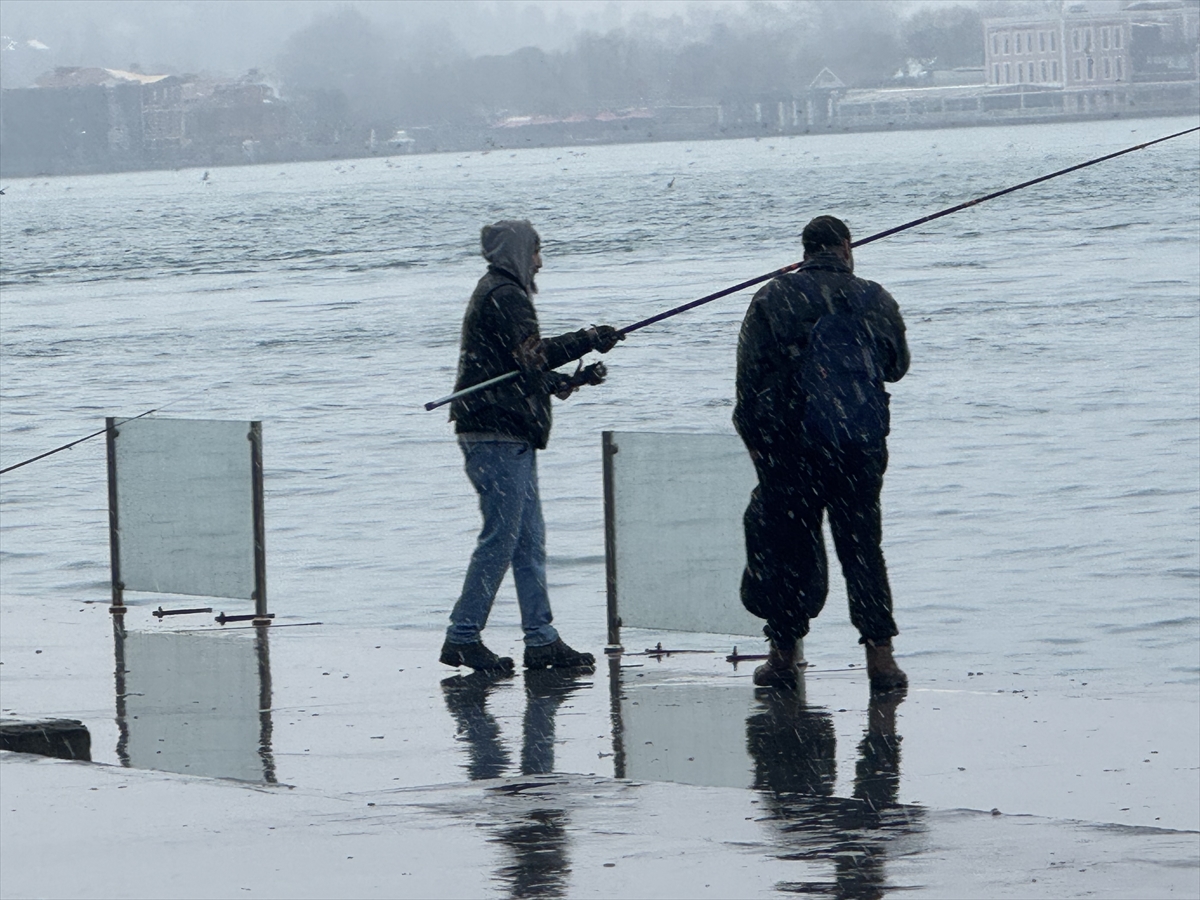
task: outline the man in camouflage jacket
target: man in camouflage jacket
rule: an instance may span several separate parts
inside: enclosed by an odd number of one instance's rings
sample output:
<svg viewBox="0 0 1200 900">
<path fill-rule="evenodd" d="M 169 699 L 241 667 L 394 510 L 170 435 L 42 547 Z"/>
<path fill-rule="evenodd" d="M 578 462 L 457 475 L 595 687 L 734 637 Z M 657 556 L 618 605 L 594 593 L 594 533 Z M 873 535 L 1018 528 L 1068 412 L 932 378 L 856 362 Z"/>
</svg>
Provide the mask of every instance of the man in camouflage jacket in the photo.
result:
<svg viewBox="0 0 1200 900">
<path fill-rule="evenodd" d="M 796 646 L 824 605 L 828 588 L 827 565 L 821 523 L 826 512 L 847 585 L 851 618 L 865 644 L 871 686 L 878 691 L 903 687 L 908 681 L 892 657 L 891 638 L 898 633 L 892 614 L 892 598 L 881 546 L 880 492 L 887 464 L 886 421 L 880 436 L 865 443 L 833 444 L 806 425 L 806 404 L 811 402 L 801 378 L 815 325 L 825 316 L 843 311 L 866 324 L 872 368 L 882 376 L 877 388 L 886 403 L 882 382 L 902 379 L 910 364 L 904 323 L 895 300 L 878 284 L 854 277 L 850 233 L 843 221 L 824 215 L 810 222 L 803 231 L 804 261 L 797 271 L 773 279 L 756 294 L 746 314 L 739 339 L 734 422 L 755 463 L 758 480 L 744 518 L 747 559 L 741 590 L 743 604 L 751 613 L 766 620 L 764 631 L 772 644 L 768 661 L 755 672 L 756 685 L 794 686 L 800 661 Z"/>
</svg>

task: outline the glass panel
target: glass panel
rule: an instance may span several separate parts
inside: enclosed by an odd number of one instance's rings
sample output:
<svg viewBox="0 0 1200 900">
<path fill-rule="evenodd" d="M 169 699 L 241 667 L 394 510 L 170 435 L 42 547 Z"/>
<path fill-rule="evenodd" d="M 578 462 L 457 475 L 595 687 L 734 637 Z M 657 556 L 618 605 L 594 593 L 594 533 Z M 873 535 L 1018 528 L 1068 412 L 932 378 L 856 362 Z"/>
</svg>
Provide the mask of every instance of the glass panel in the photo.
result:
<svg viewBox="0 0 1200 900">
<path fill-rule="evenodd" d="M 745 557 L 742 517 L 756 481 L 755 471 L 741 440 L 736 435 L 617 433 L 612 438 L 619 451 L 612 457 L 615 508 L 613 514 L 616 542 L 617 598 L 623 626 L 679 631 L 761 636 L 763 621 L 747 613 L 741 605 L 739 589 Z"/>
<path fill-rule="evenodd" d="M 269 679 L 265 641 L 246 634 L 120 632 L 116 631 L 118 665 L 123 664 L 123 684 L 118 682 L 117 710 L 120 741 L 117 754 L 125 765 L 170 772 L 262 782 L 275 780 L 270 745 L 270 714 L 269 685 L 264 712 L 259 709 L 264 696 L 264 679 Z"/>
<path fill-rule="evenodd" d="M 238 422 L 147 418 L 118 424 L 115 441 L 120 563 L 120 576 L 126 590 L 250 599 L 255 587 L 254 560 L 253 494 L 251 464 L 250 423 Z"/>
</svg>

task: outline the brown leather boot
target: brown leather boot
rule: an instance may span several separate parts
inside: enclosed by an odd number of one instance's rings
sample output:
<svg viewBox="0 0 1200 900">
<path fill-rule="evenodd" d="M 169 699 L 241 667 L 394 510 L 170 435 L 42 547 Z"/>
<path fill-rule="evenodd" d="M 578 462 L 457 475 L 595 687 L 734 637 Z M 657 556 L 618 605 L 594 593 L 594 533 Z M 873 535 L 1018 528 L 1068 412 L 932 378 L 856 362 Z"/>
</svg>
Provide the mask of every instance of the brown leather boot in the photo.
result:
<svg viewBox="0 0 1200 900">
<path fill-rule="evenodd" d="M 884 692 L 906 688 L 908 684 L 907 677 L 894 660 L 890 641 L 875 642 L 868 639 L 865 644 L 868 676 L 872 691 Z"/>
<path fill-rule="evenodd" d="M 756 668 L 753 674 L 753 681 L 756 686 L 786 689 L 795 689 L 798 683 L 799 671 L 797 656 L 797 643 L 793 643 L 789 646 L 777 643 L 773 638 L 770 642 L 770 651 L 766 662 Z"/>
</svg>

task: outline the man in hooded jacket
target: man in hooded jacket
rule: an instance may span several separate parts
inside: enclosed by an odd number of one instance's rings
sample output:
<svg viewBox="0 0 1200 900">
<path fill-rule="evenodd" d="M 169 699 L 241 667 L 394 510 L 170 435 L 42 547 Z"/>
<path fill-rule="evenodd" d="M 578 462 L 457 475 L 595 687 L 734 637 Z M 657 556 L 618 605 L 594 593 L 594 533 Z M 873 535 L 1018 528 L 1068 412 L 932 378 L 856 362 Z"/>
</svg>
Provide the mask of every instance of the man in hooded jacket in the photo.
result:
<svg viewBox="0 0 1200 900">
<path fill-rule="evenodd" d="M 511 672 L 514 660 L 496 655 L 483 644 L 481 634 L 506 571 L 512 566 L 525 640 L 524 664 L 529 668 L 573 668 L 594 666 L 594 655 L 575 651 L 562 641 L 553 625 L 546 583 L 544 529 L 537 479 L 537 451 L 546 448 L 551 428 L 551 394 L 564 398 L 581 385 L 602 383 L 606 372 L 602 363 L 593 364 L 570 376 L 551 371 L 594 350 L 605 353 L 624 337 L 611 326 L 598 326 L 546 339 L 541 338 L 532 296 L 537 290 L 534 278 L 541 266 L 540 237 L 528 220 L 505 220 L 482 228 L 482 254 L 489 264 L 469 302 L 463 324 L 456 391 L 519 368 L 521 377 L 452 401 L 450 415 L 464 456 L 466 472 L 479 495 L 483 526 L 467 571 L 462 592 L 452 611 L 440 662 L 492 672 Z"/>
<path fill-rule="evenodd" d="M 735 426 L 751 454 L 759 478 L 744 517 L 747 563 L 740 590 L 745 609 L 766 620 L 764 630 L 770 641 L 770 657 L 753 675 L 757 686 L 794 687 L 801 662 L 797 646 L 824 605 L 829 584 L 821 521 L 826 512 L 847 585 L 851 618 L 865 646 L 868 676 L 873 691 L 904 688 L 908 680 L 893 659 L 891 638 L 898 633 L 881 542 L 880 492 L 887 464 L 888 396 L 882 383 L 900 380 L 910 365 L 904 325 L 897 302 L 879 284 L 855 277 L 850 232 L 844 222 L 830 215 L 814 218 L 803 230 L 804 261 L 797 271 L 772 280 L 754 296 L 744 320 L 738 346 Z M 827 395 L 813 392 L 815 376 L 836 382 L 850 370 L 832 367 L 817 336 L 834 334 L 829 327 L 849 327 L 858 340 L 845 358 L 862 367 L 864 381 L 828 385 L 828 391 L 842 394 L 826 405 Z M 875 401 L 874 420 L 852 421 L 854 398 Z M 838 318 L 841 325 L 818 325 Z"/>
</svg>

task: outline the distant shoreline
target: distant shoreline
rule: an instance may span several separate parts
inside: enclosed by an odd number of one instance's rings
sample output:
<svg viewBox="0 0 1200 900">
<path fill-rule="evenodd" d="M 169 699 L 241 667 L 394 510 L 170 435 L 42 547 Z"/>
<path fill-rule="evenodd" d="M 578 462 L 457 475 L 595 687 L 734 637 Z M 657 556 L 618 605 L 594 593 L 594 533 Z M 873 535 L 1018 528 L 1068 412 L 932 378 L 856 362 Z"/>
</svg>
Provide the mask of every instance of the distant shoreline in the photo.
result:
<svg viewBox="0 0 1200 900">
<path fill-rule="evenodd" d="M 391 159 L 417 155 L 673 142 L 787 138 L 819 135 L 940 130 L 964 128 L 1160 118 L 1194 118 L 1200 115 L 1200 83 L 1191 82 L 1178 85 L 1195 95 L 1195 104 L 1141 105 L 1136 111 L 1088 106 L 1085 111 L 1061 112 L 1050 106 L 1015 107 L 998 110 L 953 110 L 940 114 L 899 111 L 887 95 L 916 92 L 870 92 L 878 98 L 865 114 L 847 115 L 844 121 L 821 126 L 786 121 L 784 104 L 753 104 L 749 107 L 777 106 L 778 116 L 775 121 L 753 119 L 719 123 L 722 107 L 686 107 L 655 111 L 658 115 L 599 120 L 533 122 L 512 127 L 450 127 L 411 129 L 417 137 L 401 147 L 389 148 L 383 142 L 374 148 L 358 141 L 324 144 L 245 142 L 247 146 L 210 148 L 203 155 L 183 156 L 155 163 L 142 161 L 116 164 L 110 162 L 58 161 L 53 165 L 33 166 L 9 161 L 10 154 L 0 155 L 0 176 L 7 179 L 55 177 L 324 161 L 349 161 L 374 158 Z M 712 117 L 697 115 L 712 110 Z"/>
</svg>

